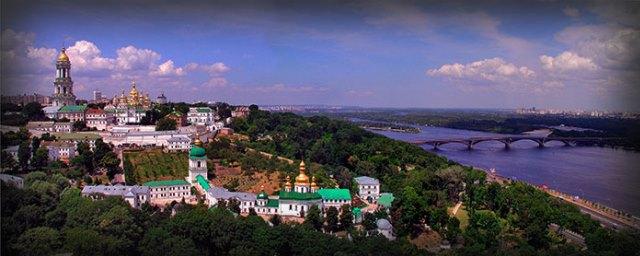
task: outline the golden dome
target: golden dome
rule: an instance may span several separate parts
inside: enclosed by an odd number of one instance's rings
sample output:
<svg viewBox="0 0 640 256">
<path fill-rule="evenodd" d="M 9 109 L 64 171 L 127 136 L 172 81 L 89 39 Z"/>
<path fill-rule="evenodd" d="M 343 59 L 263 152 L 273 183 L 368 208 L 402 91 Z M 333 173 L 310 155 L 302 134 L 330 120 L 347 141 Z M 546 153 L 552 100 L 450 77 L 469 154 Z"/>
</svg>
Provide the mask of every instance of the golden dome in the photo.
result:
<svg viewBox="0 0 640 256">
<path fill-rule="evenodd" d="M 285 186 L 285 188 L 291 188 L 290 177 L 288 174 L 285 179 L 286 179 Z"/>
<path fill-rule="evenodd" d="M 138 92 L 137 90 L 135 81 L 133 81 L 132 84 L 132 88 L 129 94 L 130 94 L 131 97 L 133 97 L 137 98 L 139 93 Z"/>
<path fill-rule="evenodd" d="M 305 173 L 305 164 L 303 160 L 300 164 L 300 166 L 299 171 L 300 171 L 299 175 L 295 178 L 295 182 L 298 183 L 309 183 L 309 178 Z"/>
<path fill-rule="evenodd" d="M 317 185 L 315 176 L 312 176 L 311 183 L 310 187 L 316 189 L 318 188 L 318 185 Z"/>
<path fill-rule="evenodd" d="M 69 58 L 66 53 L 66 49 L 64 48 L 63 47 L 57 59 L 57 61 L 64 61 L 68 62 L 69 60 Z"/>
<path fill-rule="evenodd" d="M 197 131 L 196 134 L 194 141 L 194 145 L 200 147 L 202 147 L 203 143 L 200 139 L 199 137 L 199 133 Z"/>
</svg>

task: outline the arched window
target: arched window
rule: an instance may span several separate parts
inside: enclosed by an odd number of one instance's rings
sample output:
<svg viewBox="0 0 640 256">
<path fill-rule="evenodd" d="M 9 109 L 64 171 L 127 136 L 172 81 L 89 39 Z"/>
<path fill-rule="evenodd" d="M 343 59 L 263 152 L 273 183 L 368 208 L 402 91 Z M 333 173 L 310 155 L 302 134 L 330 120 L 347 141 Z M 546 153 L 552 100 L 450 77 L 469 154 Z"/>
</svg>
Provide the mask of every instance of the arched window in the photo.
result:
<svg viewBox="0 0 640 256">
<path fill-rule="evenodd" d="M 201 162 L 199 161 L 197 161 L 197 166 L 198 168 L 201 167 Z"/>
</svg>

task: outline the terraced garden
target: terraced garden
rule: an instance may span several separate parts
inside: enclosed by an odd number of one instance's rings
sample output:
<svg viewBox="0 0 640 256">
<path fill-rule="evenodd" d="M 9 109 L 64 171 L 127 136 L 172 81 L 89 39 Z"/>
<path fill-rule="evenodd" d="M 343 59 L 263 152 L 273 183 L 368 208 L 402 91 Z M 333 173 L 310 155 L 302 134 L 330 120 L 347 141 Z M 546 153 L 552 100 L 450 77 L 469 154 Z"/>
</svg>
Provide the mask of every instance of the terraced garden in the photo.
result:
<svg viewBox="0 0 640 256">
<path fill-rule="evenodd" d="M 185 179 L 184 177 L 188 176 L 188 162 L 187 153 L 165 153 L 158 149 L 153 150 L 137 151 L 125 151 L 123 154 L 126 179 L 128 184 L 140 184 L 147 181 L 156 180 Z"/>
</svg>

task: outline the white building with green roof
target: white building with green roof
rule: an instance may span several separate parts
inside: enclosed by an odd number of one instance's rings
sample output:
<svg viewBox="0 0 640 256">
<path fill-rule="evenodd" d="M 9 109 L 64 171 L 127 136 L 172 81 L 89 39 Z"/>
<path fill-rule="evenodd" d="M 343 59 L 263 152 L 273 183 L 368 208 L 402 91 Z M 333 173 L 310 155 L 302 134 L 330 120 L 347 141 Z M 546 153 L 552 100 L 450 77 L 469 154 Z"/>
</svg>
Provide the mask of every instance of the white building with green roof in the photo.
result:
<svg viewBox="0 0 640 256">
<path fill-rule="evenodd" d="M 187 199 L 190 195 L 190 190 L 191 184 L 185 180 L 162 180 L 160 181 L 150 181 L 143 184 L 143 186 L 149 187 L 151 203 L 158 204 L 164 204 L 168 200 L 172 200 L 179 201 L 183 199 Z"/>
<path fill-rule="evenodd" d="M 66 105 L 59 109 L 57 115 L 58 119 L 62 119 L 65 118 L 72 122 L 81 121 L 85 121 L 85 112 L 88 106 L 84 105 Z"/>
<path fill-rule="evenodd" d="M 193 125 L 197 125 L 208 126 L 213 124 L 215 119 L 215 113 L 211 108 L 207 107 L 190 107 L 188 112 L 187 115 L 187 121 Z"/>
<path fill-rule="evenodd" d="M 349 189 L 333 188 L 323 188 L 316 191 L 322 198 L 322 203 L 324 210 L 332 206 L 340 209 L 344 205 L 351 205 L 352 198 Z"/>
</svg>

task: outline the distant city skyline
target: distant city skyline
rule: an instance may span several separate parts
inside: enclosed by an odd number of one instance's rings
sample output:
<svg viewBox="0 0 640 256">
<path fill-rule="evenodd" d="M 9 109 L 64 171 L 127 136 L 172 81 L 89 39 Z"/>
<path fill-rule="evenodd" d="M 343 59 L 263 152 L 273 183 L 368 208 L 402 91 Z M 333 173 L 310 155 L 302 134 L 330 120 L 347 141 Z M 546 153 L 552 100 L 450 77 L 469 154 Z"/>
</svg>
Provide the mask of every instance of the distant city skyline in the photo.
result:
<svg viewBox="0 0 640 256">
<path fill-rule="evenodd" d="M 535 106 L 539 108 L 574 110 L 640 111 L 639 95 L 640 63 L 637 50 L 640 40 L 639 3 L 569 2 L 486 2 L 424 3 L 394 2 L 276 3 L 263 1 L 236 3 L 149 1 L 90 3 L 83 1 L 37 1 L 25 3 L 11 0 L 2 2 L 2 94 L 52 94 L 56 57 L 63 46 L 68 48 L 75 94 L 81 99 L 92 99 L 94 89 L 109 98 L 128 88 L 132 80 L 154 100 L 162 91 L 172 101 L 221 101 L 237 104 L 275 105 L 306 104 L 375 107 L 462 108 L 499 108 L 510 109 Z"/>
</svg>

